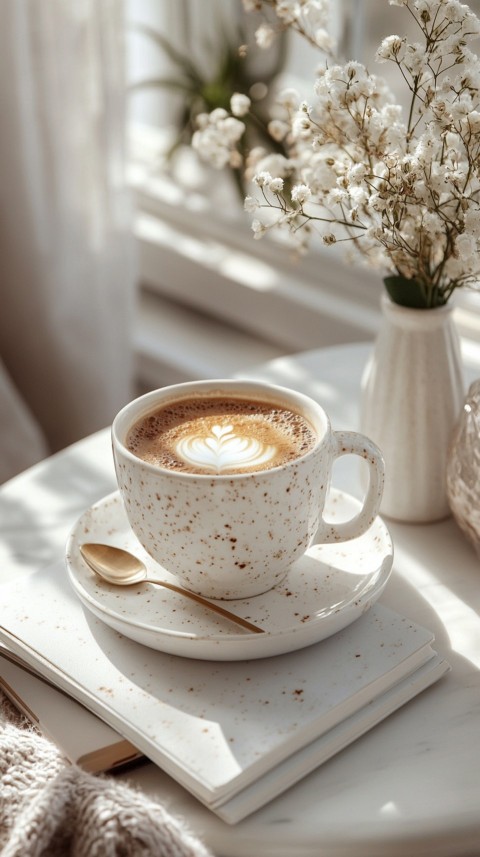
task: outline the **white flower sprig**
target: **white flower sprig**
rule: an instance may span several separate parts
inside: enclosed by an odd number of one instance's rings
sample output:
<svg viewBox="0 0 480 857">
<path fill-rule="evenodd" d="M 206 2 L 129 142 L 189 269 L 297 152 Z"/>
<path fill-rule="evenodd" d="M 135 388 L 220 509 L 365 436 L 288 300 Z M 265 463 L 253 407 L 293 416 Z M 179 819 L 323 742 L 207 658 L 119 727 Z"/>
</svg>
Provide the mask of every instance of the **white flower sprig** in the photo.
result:
<svg viewBox="0 0 480 857">
<path fill-rule="evenodd" d="M 254 214 L 253 233 L 257 239 L 273 228 L 288 228 L 301 249 L 306 249 L 313 233 L 319 232 L 326 246 L 348 240 L 368 263 L 394 275 L 386 280 L 394 301 L 426 308 L 445 304 L 457 287 L 477 284 L 480 271 L 480 61 L 467 45 L 480 34 L 480 21 L 467 6 L 455 0 L 389 0 L 392 5 L 403 6 L 416 23 L 420 41 L 410 43 L 404 36 L 392 35 L 383 40 L 375 56 L 378 63 L 394 62 L 407 88 L 409 105 L 405 116 L 382 80 L 357 62 L 328 65 L 328 61 L 317 73 L 312 104 L 290 90 L 281 93 L 276 104 L 276 113 L 269 126 L 271 137 L 284 143 L 288 157 L 254 151 L 241 165 L 255 187 L 244 206 Z M 280 21 L 301 32 L 314 20 L 314 33 L 325 27 L 326 0 L 243 0 L 248 8 L 274 7 Z M 195 145 L 210 162 L 222 162 L 212 144 L 200 129 Z M 228 152 L 228 163 L 232 163 L 236 131 L 220 135 Z M 311 26 L 306 36 L 312 40 Z"/>
<path fill-rule="evenodd" d="M 247 12 L 257 12 L 269 7 L 275 12 L 278 26 L 276 30 L 270 22 L 261 24 L 256 33 L 256 40 L 259 47 L 264 48 L 269 47 L 272 43 L 279 31 L 289 28 L 299 33 L 312 44 L 327 53 L 331 53 L 335 48 L 335 42 L 328 30 L 330 14 L 330 0 L 243 0 L 243 6 Z"/>
</svg>

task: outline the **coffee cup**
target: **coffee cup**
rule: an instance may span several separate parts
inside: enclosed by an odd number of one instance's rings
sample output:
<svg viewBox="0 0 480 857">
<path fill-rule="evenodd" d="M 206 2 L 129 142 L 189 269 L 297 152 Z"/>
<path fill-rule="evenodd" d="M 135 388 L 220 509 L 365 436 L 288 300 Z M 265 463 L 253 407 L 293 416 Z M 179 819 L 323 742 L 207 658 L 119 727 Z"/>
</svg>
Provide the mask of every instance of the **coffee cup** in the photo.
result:
<svg viewBox="0 0 480 857">
<path fill-rule="evenodd" d="M 173 385 L 147 393 L 126 405 L 117 415 L 112 425 L 112 444 L 118 484 L 132 530 L 151 557 L 173 574 L 184 587 L 213 600 L 253 597 L 276 586 L 313 542 L 320 543 L 340 542 L 356 538 L 368 529 L 378 513 L 383 490 L 384 468 L 382 454 L 373 442 L 357 432 L 332 430 L 327 414 L 316 401 L 296 391 L 267 383 L 243 380 L 209 380 Z M 366 460 L 371 478 L 361 509 L 351 520 L 336 523 L 324 520 L 323 513 L 334 460 L 346 454 L 355 454 Z"/>
</svg>

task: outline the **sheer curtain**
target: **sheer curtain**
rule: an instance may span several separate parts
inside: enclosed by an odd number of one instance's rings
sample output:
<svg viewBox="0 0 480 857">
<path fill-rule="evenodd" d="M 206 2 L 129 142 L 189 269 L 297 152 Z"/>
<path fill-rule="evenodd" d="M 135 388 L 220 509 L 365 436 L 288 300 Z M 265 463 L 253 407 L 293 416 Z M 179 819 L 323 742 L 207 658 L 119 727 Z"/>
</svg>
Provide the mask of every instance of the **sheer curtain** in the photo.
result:
<svg viewBox="0 0 480 857">
<path fill-rule="evenodd" d="M 44 456 L 109 423 L 115 413 L 132 395 L 131 325 L 135 260 L 131 235 L 129 197 L 125 186 L 124 135 L 125 103 L 124 66 L 124 14 L 122 0 L 3 0 L 0 40 L 0 482 Z"/>
</svg>

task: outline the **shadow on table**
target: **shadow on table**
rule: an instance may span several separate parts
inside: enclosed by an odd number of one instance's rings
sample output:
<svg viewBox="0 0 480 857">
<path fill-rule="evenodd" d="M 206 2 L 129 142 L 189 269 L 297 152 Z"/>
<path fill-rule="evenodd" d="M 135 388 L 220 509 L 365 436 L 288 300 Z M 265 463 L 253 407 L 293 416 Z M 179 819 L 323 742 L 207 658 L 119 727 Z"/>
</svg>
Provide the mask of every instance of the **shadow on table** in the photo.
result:
<svg viewBox="0 0 480 857">
<path fill-rule="evenodd" d="M 116 488 L 109 435 L 108 431 L 90 437 L 46 459 L 3 485 L 0 494 L 0 544 L 3 552 L 2 563 L 7 576 L 9 559 L 12 558 L 12 567 L 25 566 L 40 568 L 58 559 L 63 553 L 68 533 L 82 512 L 92 504 Z"/>
</svg>

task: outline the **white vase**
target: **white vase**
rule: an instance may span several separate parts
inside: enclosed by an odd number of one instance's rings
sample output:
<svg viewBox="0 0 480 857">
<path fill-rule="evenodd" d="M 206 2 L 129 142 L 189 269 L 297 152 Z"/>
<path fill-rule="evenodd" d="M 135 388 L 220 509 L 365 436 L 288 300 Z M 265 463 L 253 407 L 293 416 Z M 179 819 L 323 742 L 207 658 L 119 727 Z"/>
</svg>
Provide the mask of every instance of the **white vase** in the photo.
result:
<svg viewBox="0 0 480 857">
<path fill-rule="evenodd" d="M 385 456 L 386 478 L 381 511 L 385 516 L 406 522 L 431 522 L 448 516 L 450 512 L 446 489 L 446 467 L 450 438 L 464 401 L 464 384 L 458 336 L 452 318 L 451 306 L 432 309 L 411 309 L 394 304 L 385 295 L 382 299 L 383 323 L 362 381 L 361 412 L 361 431 L 377 443 Z"/>
</svg>

